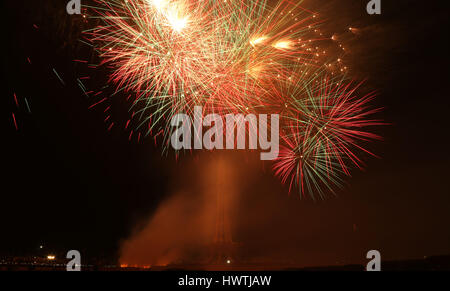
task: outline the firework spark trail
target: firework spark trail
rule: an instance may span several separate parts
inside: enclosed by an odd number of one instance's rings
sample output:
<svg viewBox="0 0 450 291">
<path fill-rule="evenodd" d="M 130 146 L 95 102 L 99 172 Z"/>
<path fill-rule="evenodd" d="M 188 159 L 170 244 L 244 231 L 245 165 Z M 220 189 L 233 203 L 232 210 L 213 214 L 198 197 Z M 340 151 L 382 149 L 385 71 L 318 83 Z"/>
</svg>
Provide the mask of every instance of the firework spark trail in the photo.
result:
<svg viewBox="0 0 450 291">
<path fill-rule="evenodd" d="M 65 82 L 64 81 L 57 72 L 54 68 L 52 69 L 54 73 L 62 84 L 65 85 Z"/>
<path fill-rule="evenodd" d="M 18 130 L 18 126 L 16 120 L 15 114 L 13 112 L 12 115 L 13 121 L 16 131 Z"/>
<path fill-rule="evenodd" d="M 163 137 L 163 146 L 167 148 L 171 131 L 168 121 L 175 114 L 181 112 L 191 113 L 195 105 L 202 106 L 205 114 L 214 113 L 275 113 L 280 114 L 282 144 L 279 157 L 274 166 L 275 174 L 280 176 L 283 183 L 289 183 L 289 188 L 298 187 L 303 196 L 306 192 L 322 195 L 325 190 L 333 191 L 333 185 L 342 185 L 342 176 L 350 176 L 350 166 L 362 167 L 363 163 L 357 152 L 370 153 L 360 143 L 381 138 L 365 129 L 383 122 L 369 118 L 379 110 L 371 109 L 368 103 L 374 98 L 372 94 L 361 97 L 356 93 L 359 86 L 346 80 L 340 56 L 335 54 L 328 55 L 322 41 L 334 42 L 334 37 L 324 37 L 319 28 L 320 23 L 315 14 L 290 1 L 281 0 L 270 6 L 267 0 L 237 0 L 231 1 L 195 0 L 96 0 L 94 6 L 87 6 L 88 12 L 97 25 L 92 29 L 85 31 L 86 43 L 94 47 L 102 60 L 101 64 L 111 68 L 110 82 L 115 85 L 115 94 L 122 92 L 132 98 L 132 116 L 140 119 L 137 130 L 143 125 L 154 138 Z M 83 84 L 79 81 L 81 89 L 88 94 Z M 104 98 L 90 107 L 104 102 Z"/>
</svg>

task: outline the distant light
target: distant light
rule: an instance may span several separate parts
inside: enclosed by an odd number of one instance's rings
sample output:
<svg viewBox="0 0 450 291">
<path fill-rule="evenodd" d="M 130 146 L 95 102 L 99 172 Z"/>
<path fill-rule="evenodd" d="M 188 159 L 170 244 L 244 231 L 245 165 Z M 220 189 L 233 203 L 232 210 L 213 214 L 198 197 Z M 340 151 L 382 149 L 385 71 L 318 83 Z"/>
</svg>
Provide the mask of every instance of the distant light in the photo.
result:
<svg viewBox="0 0 450 291">
<path fill-rule="evenodd" d="M 49 260 L 55 260 L 55 256 L 53 255 L 48 255 L 47 258 Z"/>
<path fill-rule="evenodd" d="M 231 263 L 231 260 L 227 260 L 226 263 L 229 264 Z"/>
<path fill-rule="evenodd" d="M 43 245 L 40 245 L 39 248 L 42 249 L 43 247 Z"/>
</svg>

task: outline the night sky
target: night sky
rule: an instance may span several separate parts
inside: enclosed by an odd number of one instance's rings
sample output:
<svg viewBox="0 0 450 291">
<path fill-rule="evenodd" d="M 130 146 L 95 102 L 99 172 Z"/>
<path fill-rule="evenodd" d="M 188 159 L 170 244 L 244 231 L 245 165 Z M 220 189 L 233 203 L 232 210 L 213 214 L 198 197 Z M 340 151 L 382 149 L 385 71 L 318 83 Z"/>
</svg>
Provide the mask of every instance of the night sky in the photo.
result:
<svg viewBox="0 0 450 291">
<path fill-rule="evenodd" d="M 384 259 L 404 259 L 450 254 L 450 192 L 448 186 L 450 139 L 448 135 L 450 100 L 448 89 L 449 80 L 448 9 L 439 1 L 383 0 L 382 16 L 368 16 L 365 10 L 366 0 L 305 0 L 303 6 L 319 12 L 339 34 L 349 27 L 361 28 L 361 33 L 345 40 L 350 51 L 347 60 L 354 75 L 367 79 L 366 86 L 379 91 L 374 105 L 385 108 L 379 117 L 391 124 L 377 130 L 385 140 L 370 147 L 381 159 L 366 157 L 366 168 L 363 172 L 353 171 L 344 188 L 323 200 L 300 199 L 295 191 L 289 195 L 288 191 L 270 171 L 270 164 L 253 163 L 254 153 L 227 153 L 231 165 L 245 169 L 239 179 L 240 198 L 234 214 L 234 238 L 250 248 L 255 256 L 289 254 L 305 265 L 321 265 L 364 261 L 368 249 L 379 249 Z M 68 16 L 65 11 L 66 1 L 8 1 L 2 7 L 4 17 L 2 68 L 4 83 L 2 87 L 4 137 L 0 224 L 1 228 L 0 255 L 23 255 L 35 253 L 41 243 L 50 251 L 63 252 L 76 248 L 91 257 L 117 258 L 120 243 L 127 238 L 135 227 L 151 216 L 160 204 L 178 191 L 194 191 L 207 177 L 201 165 L 202 159 L 212 159 L 221 153 L 197 153 L 198 159 L 184 154 L 177 163 L 173 155 L 161 156 L 161 149 L 149 138 L 140 143 L 128 140 L 130 133 L 119 128 L 108 132 L 102 108 L 88 109 L 93 101 L 84 97 L 75 80 L 85 70 L 73 60 L 90 54 L 77 41 L 83 24 L 79 16 Z M 17 119 L 18 130 L 13 126 L 12 111 Z M 24 96 L 29 102 L 31 113 L 24 106 Z M 124 102 L 124 112 L 116 112 L 117 117 L 127 113 Z M 19 108 L 15 104 L 14 93 L 18 96 Z M 58 79 L 53 69 L 62 77 L 64 84 Z"/>
</svg>

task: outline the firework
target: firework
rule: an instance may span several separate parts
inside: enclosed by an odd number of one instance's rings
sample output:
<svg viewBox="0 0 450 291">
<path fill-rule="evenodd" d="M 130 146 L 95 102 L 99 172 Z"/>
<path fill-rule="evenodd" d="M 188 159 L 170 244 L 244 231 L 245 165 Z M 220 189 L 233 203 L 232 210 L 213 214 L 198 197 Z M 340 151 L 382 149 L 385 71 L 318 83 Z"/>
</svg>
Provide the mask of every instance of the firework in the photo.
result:
<svg viewBox="0 0 450 291">
<path fill-rule="evenodd" d="M 211 110 L 241 110 L 248 101 L 264 94 L 267 90 L 263 84 L 276 78 L 285 78 L 289 73 L 289 68 L 299 62 L 309 62 L 312 54 L 302 44 L 302 37 L 314 23 L 312 14 L 299 21 L 287 9 L 287 5 L 282 2 L 274 8 L 270 8 L 265 1 L 200 1 L 140 0 L 118 1 L 98 1 L 99 7 L 93 9 L 93 13 L 102 20 L 100 26 L 85 32 L 89 40 L 94 44 L 105 64 L 111 65 L 114 69 L 111 78 L 119 90 L 136 93 L 136 102 L 146 110 L 163 114 L 171 114 L 181 111 L 189 111 L 193 104 L 200 105 Z"/>
<path fill-rule="evenodd" d="M 358 156 L 356 151 L 360 151 L 376 156 L 359 144 L 363 142 L 382 139 L 381 137 L 367 130 L 368 128 L 385 124 L 380 120 L 369 118 L 381 109 L 371 109 L 369 103 L 374 97 L 373 93 L 359 97 L 356 91 L 361 84 L 354 85 L 342 79 L 330 79 L 325 76 L 322 80 L 308 81 L 308 85 L 301 86 L 302 90 L 299 95 L 291 95 L 290 105 L 293 109 L 284 115 L 286 125 L 282 137 L 286 143 L 281 147 L 279 156 L 274 166 L 276 174 L 280 176 L 283 182 L 288 182 L 290 189 L 294 185 L 298 186 L 302 194 L 309 193 L 318 193 L 322 196 L 325 190 L 333 192 L 333 185 L 341 185 L 343 176 L 350 176 L 349 166 L 362 167 L 363 162 Z M 300 88 L 298 84 L 293 84 L 294 88 Z"/>
<path fill-rule="evenodd" d="M 341 185 L 341 177 L 349 174 L 350 165 L 360 167 L 362 162 L 354 152 L 354 148 L 368 152 L 358 143 L 380 138 L 364 129 L 382 122 L 368 118 L 378 111 L 368 108 L 368 102 L 373 98 L 373 94 L 358 98 L 356 92 L 357 86 L 347 83 L 341 73 L 345 71 L 339 55 L 327 55 L 324 41 L 333 42 L 333 37 L 324 37 L 319 28 L 320 22 L 315 14 L 300 7 L 301 0 L 296 4 L 281 0 L 272 6 L 265 0 L 235 0 L 231 1 L 195 0 L 97 0 L 95 5 L 87 7 L 87 13 L 96 24 L 95 28 L 85 31 L 86 40 L 95 48 L 102 60 L 101 64 L 111 69 L 110 81 L 115 87 L 115 94 L 122 92 L 129 96 L 133 96 L 132 117 L 139 119 L 139 126 L 146 124 L 147 133 L 163 137 L 163 144 L 167 145 L 172 130 L 167 120 L 179 112 L 192 113 L 194 106 L 202 106 L 203 114 L 220 113 L 275 113 L 280 115 L 282 147 L 275 165 L 275 173 L 281 177 L 282 181 L 299 187 L 301 193 L 323 193 L 324 189 L 332 190 L 332 185 Z"/>
</svg>

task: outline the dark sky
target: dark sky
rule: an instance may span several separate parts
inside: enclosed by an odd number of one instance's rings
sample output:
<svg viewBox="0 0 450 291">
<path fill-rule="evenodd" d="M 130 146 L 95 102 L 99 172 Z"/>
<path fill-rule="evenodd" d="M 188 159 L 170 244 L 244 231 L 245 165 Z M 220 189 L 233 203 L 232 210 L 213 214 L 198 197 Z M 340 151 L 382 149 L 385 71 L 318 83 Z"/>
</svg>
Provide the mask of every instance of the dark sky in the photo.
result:
<svg viewBox="0 0 450 291">
<path fill-rule="evenodd" d="M 360 28 L 362 33 L 345 38 L 351 53 L 346 57 L 354 75 L 367 77 L 367 85 L 379 91 L 376 105 L 385 107 L 381 117 L 392 125 L 379 130 L 386 140 L 371 147 L 382 159 L 368 159 L 365 172 L 354 172 L 346 187 L 323 201 L 299 200 L 295 193 L 289 196 L 286 189 L 272 175 L 268 163 L 262 167 L 247 163 L 249 173 L 241 187 L 242 196 L 237 216 L 242 223 L 236 226 L 235 237 L 248 245 L 255 245 L 254 253 L 290 251 L 308 264 L 327 264 L 363 261 L 367 250 L 379 248 L 384 258 L 395 259 L 415 258 L 430 255 L 450 254 L 450 192 L 448 188 L 449 158 L 448 116 L 449 104 L 448 8 L 442 6 L 444 1 L 423 1 L 383 0 L 383 15 L 370 16 L 365 13 L 365 0 L 305 0 L 304 6 L 319 12 L 339 34 L 349 26 Z M 183 156 L 178 164 L 172 156 L 164 157 L 150 138 L 140 143 L 128 140 L 129 132 L 117 129 L 109 132 L 103 120 L 105 116 L 102 110 L 88 110 L 92 102 L 83 97 L 75 79 L 85 71 L 71 60 L 86 53 L 76 42 L 82 23 L 65 14 L 65 1 L 8 1 L 3 4 L 4 20 L 3 45 L 6 49 L 2 55 L 4 125 L 1 204 L 0 219 L 1 232 L 0 254 L 32 254 L 42 243 L 51 250 L 79 249 L 91 256 L 116 256 L 120 240 L 126 238 L 138 222 L 152 214 L 160 203 L 169 197 L 175 189 L 190 188 L 190 181 L 201 181 L 201 172 L 185 174 L 192 157 Z M 24 106 L 24 96 L 30 104 L 31 115 Z M 13 111 L 20 130 L 15 129 L 12 119 Z M 66 84 L 58 80 L 53 69 L 57 71 Z M 19 108 L 15 105 L 13 93 L 18 96 Z M 237 168 L 242 166 L 238 158 L 233 157 Z"/>
</svg>

